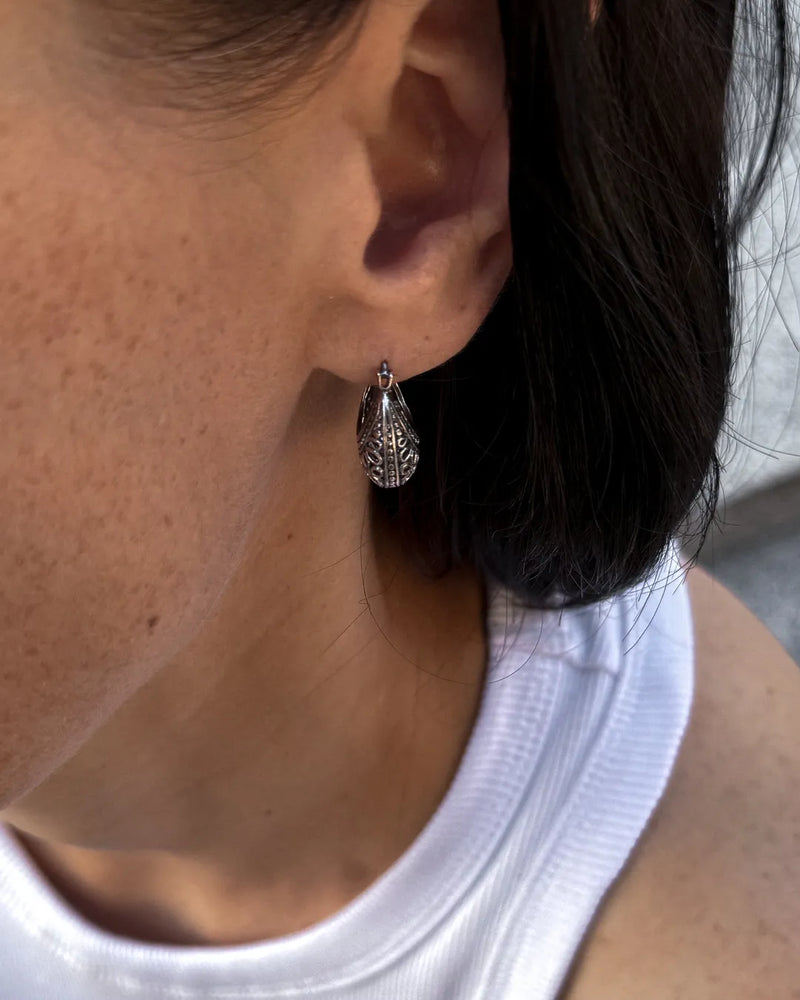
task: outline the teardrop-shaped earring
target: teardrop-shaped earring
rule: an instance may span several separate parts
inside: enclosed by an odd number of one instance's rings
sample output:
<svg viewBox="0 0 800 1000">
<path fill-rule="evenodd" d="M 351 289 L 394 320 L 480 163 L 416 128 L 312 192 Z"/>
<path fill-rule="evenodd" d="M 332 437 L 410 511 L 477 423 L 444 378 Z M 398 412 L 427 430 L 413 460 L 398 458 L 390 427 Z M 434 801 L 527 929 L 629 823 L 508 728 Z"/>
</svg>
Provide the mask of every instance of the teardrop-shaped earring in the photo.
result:
<svg viewBox="0 0 800 1000">
<path fill-rule="evenodd" d="M 413 474 L 419 461 L 419 437 L 413 425 L 410 412 L 387 361 L 383 360 L 377 376 L 377 384 L 368 386 L 363 394 L 358 416 L 357 427 L 358 452 L 365 472 L 369 479 L 378 486 L 388 488 L 400 486 L 407 482 Z"/>
</svg>

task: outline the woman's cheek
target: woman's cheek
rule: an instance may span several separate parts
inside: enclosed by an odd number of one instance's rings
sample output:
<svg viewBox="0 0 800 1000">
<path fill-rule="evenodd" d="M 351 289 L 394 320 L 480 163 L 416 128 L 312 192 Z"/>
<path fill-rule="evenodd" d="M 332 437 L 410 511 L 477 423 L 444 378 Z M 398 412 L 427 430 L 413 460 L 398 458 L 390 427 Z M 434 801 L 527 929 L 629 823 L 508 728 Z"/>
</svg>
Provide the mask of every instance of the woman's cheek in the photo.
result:
<svg viewBox="0 0 800 1000">
<path fill-rule="evenodd" d="M 207 229 L 224 217 L 224 206 L 209 220 L 201 216 L 208 192 L 166 170 L 123 173 L 82 152 L 64 153 L 30 115 L 12 122 L 8 115 L 1 125 L 20 139 L 0 169 L 0 414 L 0 807 L 34 785 L 68 757 L 124 700 L 190 640 L 215 605 L 237 565 L 269 480 L 270 454 L 289 409 L 289 390 L 271 392 L 261 372 L 273 372 L 276 385 L 285 380 L 279 362 L 267 355 L 268 335 L 256 334 L 233 290 L 255 280 L 237 261 L 237 247 Z M 260 313 L 281 324 L 280 297 Z M 207 245 L 218 245 L 219 263 L 208 258 Z M 231 227 L 242 224 L 233 205 Z"/>
<path fill-rule="evenodd" d="M 68 339 L 32 379 L 27 365 L 24 378 L 17 366 L 4 366 L 0 389 L 5 411 L 0 459 L 0 671 L 3 694 L 0 711 L 0 803 L 13 789 L 42 777 L 147 678 L 189 641 L 220 595 L 244 543 L 254 499 L 249 467 L 237 470 L 213 425 L 213 410 L 194 407 L 183 395 L 179 375 L 171 397 L 155 381 L 149 410 L 127 392 L 125 370 L 112 355 L 94 344 L 89 359 L 80 357 L 80 338 Z M 35 331 L 17 327 L 16 334 L 36 341 Z"/>
</svg>

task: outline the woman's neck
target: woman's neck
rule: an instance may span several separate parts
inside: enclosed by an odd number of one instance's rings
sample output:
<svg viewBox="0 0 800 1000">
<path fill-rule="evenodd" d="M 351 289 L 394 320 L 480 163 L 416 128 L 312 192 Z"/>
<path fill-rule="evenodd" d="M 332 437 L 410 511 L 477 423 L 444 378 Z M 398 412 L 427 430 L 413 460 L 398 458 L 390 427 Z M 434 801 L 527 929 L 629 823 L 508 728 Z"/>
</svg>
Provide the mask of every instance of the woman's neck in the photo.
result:
<svg viewBox="0 0 800 1000">
<path fill-rule="evenodd" d="M 460 569 L 436 581 L 420 576 L 388 531 L 365 516 L 368 484 L 355 477 L 342 484 L 341 463 L 331 484 L 303 482 L 302 447 L 286 466 L 287 497 L 298 498 L 281 510 L 268 510 L 217 610 L 186 649 L 142 687 L 87 741 L 74 757 L 2 817 L 18 829 L 36 861 L 68 900 L 92 921 L 137 938 L 182 943 L 226 944 L 256 940 L 301 929 L 342 908 L 399 857 L 429 820 L 450 785 L 476 718 L 486 661 L 484 586 L 474 569 Z M 341 436 L 332 433 L 330 448 L 338 448 Z"/>
</svg>

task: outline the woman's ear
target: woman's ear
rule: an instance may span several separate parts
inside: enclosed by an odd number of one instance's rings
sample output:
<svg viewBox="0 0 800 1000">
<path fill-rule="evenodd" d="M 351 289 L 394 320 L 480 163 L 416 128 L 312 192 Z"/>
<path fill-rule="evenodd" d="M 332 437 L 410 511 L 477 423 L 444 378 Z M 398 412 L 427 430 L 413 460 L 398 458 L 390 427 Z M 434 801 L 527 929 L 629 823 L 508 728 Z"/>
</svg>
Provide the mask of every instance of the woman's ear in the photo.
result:
<svg viewBox="0 0 800 1000">
<path fill-rule="evenodd" d="M 508 149 L 503 48 L 495 0 L 374 1 L 369 7 L 355 43 L 337 81 L 351 142 L 359 144 L 359 155 L 349 157 L 358 167 L 348 173 L 350 191 L 332 201 L 332 211 L 341 213 L 331 241 L 325 245 L 327 295 L 308 344 L 310 362 L 350 381 L 369 382 L 381 360 L 387 357 L 400 380 L 443 363 L 469 341 L 489 311 L 510 272 L 512 258 L 508 202 Z"/>
</svg>

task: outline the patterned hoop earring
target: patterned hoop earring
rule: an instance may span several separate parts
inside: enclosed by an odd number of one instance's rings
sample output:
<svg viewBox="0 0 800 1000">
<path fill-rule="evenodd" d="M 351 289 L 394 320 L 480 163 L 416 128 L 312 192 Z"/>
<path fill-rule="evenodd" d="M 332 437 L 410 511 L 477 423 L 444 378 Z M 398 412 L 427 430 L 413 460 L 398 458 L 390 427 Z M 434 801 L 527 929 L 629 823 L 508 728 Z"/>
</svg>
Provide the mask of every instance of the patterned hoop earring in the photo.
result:
<svg viewBox="0 0 800 1000">
<path fill-rule="evenodd" d="M 411 478 L 419 461 L 419 437 L 413 425 L 410 412 L 387 361 L 383 360 L 377 376 L 377 384 L 368 386 L 363 393 L 357 421 L 357 434 L 358 450 L 362 465 L 367 476 L 376 485 L 386 488 L 401 486 Z"/>
</svg>

